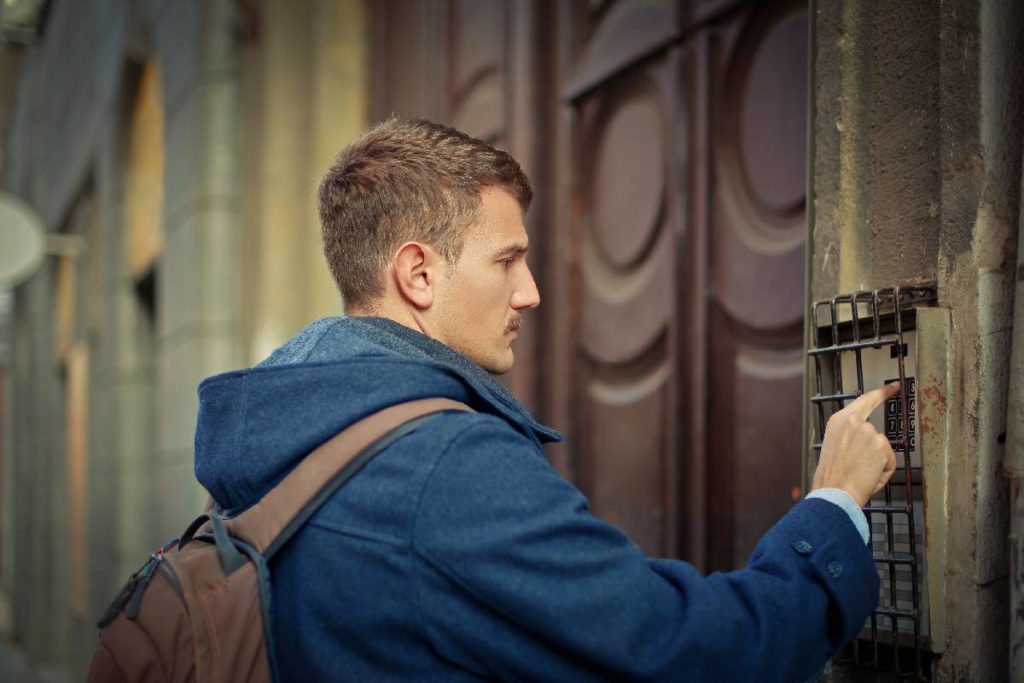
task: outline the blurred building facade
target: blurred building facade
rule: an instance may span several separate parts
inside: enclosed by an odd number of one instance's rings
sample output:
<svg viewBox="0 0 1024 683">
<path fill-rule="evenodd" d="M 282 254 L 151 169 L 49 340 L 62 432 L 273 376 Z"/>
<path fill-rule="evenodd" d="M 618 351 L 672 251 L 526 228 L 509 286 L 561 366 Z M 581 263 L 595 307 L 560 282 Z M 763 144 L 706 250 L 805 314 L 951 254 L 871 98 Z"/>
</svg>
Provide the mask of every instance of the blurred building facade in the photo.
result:
<svg viewBox="0 0 1024 683">
<path fill-rule="evenodd" d="M 1014 431 L 1011 359 L 1022 364 L 1017 253 L 1021 187 L 1024 13 L 1010 0 L 892 3 L 701 0 L 538 1 L 528 0 L 101 0 L 52 2 L 35 44 L 20 48 L 18 86 L 9 105 L 2 181 L 41 213 L 48 230 L 70 237 L 12 297 L 0 435 L 0 584 L 12 607 L 9 634 L 42 676 L 82 678 L 95 640 L 94 622 L 116 589 L 156 544 L 180 532 L 205 501 L 191 471 L 197 384 L 204 376 L 253 364 L 313 318 L 340 313 L 340 302 L 321 258 L 313 197 L 317 176 L 364 125 L 393 113 L 443 121 L 511 150 L 534 182 L 530 258 L 545 302 L 525 319 L 508 385 L 538 416 L 570 437 L 549 452 L 553 463 L 588 494 L 595 512 L 621 526 L 651 554 L 683 557 L 707 572 L 740 566 L 766 528 L 803 494 L 806 303 L 856 290 L 933 282 L 951 315 L 948 476 L 940 489 L 947 521 L 946 634 L 934 672 L 939 680 L 1004 680 L 1010 675 L 1010 475 L 1022 432 Z"/>
</svg>

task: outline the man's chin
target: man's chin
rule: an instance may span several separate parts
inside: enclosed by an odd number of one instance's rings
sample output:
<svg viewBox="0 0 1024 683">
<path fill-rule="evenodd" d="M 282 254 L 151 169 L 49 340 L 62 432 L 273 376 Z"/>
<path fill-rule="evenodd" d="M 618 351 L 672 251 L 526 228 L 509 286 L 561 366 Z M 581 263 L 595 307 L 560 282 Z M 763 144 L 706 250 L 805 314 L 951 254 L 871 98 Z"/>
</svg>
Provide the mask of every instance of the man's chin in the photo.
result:
<svg viewBox="0 0 1024 683">
<path fill-rule="evenodd" d="M 501 375 L 510 371 L 514 364 L 514 353 L 509 348 L 507 355 L 498 358 L 488 359 L 486 362 L 478 363 L 484 370 L 493 375 Z"/>
<path fill-rule="evenodd" d="M 491 353 L 484 353 L 478 348 L 468 345 L 450 345 L 451 348 L 482 369 L 492 375 L 501 375 L 510 371 L 514 363 L 514 354 L 507 339 L 503 346 L 490 347 Z"/>
</svg>

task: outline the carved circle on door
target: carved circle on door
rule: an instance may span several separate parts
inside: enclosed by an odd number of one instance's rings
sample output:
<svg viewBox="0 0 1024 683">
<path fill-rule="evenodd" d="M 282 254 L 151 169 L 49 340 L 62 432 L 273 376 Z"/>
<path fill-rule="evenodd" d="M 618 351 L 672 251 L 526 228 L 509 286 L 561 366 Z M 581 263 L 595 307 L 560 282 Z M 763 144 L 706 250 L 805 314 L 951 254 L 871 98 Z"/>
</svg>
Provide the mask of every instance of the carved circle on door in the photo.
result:
<svg viewBox="0 0 1024 683">
<path fill-rule="evenodd" d="M 806 181 L 805 142 L 798 130 L 803 128 L 808 94 L 805 87 L 807 64 L 806 41 L 807 19 L 806 8 L 796 0 L 762 5 L 741 20 L 722 42 L 715 105 L 711 108 L 719 117 L 712 123 L 718 153 L 713 197 L 714 209 L 711 252 L 714 300 L 738 328 L 783 334 L 782 329 L 795 329 L 804 315 L 801 293 L 804 285 L 806 228 L 804 187 Z M 787 178 L 768 179 L 774 173 Z"/>
<path fill-rule="evenodd" d="M 777 9 L 754 15 L 737 41 L 738 46 L 730 61 L 725 82 L 721 124 L 716 132 L 721 151 L 718 188 L 721 200 L 718 204 L 726 214 L 737 235 L 750 250 L 764 254 L 782 254 L 799 247 L 805 239 L 805 226 L 807 91 L 806 53 L 807 47 L 807 17 L 800 4 L 790 3 Z"/>
<path fill-rule="evenodd" d="M 593 237 L 605 261 L 614 268 L 624 270 L 630 269 L 640 264 L 648 253 L 659 231 L 664 198 L 664 139 L 662 121 L 658 106 L 652 94 L 643 90 L 626 94 L 611 105 L 599 126 L 593 167 L 589 170 L 592 213 L 590 222 Z"/>
<path fill-rule="evenodd" d="M 802 14 L 791 14 L 780 21 L 764 35 L 746 75 L 740 117 L 740 145 L 744 173 L 750 192 L 766 208 L 783 216 L 801 211 L 805 195 L 807 116 L 806 104 L 807 82 L 806 69 L 777 68 L 781 65 L 800 63 L 807 50 L 807 21 Z"/>
<path fill-rule="evenodd" d="M 584 110 L 582 129 L 585 143 L 581 147 L 582 230 L 579 255 L 582 290 L 580 317 L 581 345 L 591 359 L 609 365 L 629 363 L 651 351 L 665 331 L 671 312 L 671 231 L 665 229 L 666 135 L 661 104 L 655 82 L 644 72 L 632 72 L 629 77 L 612 81 Z"/>
</svg>

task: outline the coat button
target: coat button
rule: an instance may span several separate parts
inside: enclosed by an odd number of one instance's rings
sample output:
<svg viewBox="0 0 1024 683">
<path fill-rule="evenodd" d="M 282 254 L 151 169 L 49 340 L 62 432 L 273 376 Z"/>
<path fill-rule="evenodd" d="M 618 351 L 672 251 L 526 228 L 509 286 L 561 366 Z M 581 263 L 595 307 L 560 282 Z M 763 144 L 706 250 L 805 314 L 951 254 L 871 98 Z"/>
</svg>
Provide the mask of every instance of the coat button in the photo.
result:
<svg viewBox="0 0 1024 683">
<path fill-rule="evenodd" d="M 832 561 L 827 565 L 827 569 L 832 578 L 837 579 L 841 577 L 843 572 L 843 568 L 841 564 L 837 561 Z"/>
<path fill-rule="evenodd" d="M 802 555 L 807 555 L 811 553 L 813 549 L 813 546 L 805 540 L 801 540 L 793 543 L 793 547 L 796 551 L 798 553 Z"/>
</svg>

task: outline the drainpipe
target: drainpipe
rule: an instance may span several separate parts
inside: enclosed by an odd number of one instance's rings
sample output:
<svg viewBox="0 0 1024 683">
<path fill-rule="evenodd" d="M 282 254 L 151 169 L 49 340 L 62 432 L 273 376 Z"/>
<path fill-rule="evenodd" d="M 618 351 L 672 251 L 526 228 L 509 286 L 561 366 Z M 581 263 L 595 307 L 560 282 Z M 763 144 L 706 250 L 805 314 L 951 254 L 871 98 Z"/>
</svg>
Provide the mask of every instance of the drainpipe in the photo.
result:
<svg viewBox="0 0 1024 683">
<path fill-rule="evenodd" d="M 1018 182 L 1022 191 L 1016 208 L 1008 204 L 1004 210 L 1008 213 L 1017 210 L 1018 234 L 1013 302 L 1012 333 L 1011 341 L 1003 470 L 1009 485 L 1009 553 L 1010 557 L 1009 654 L 1009 681 L 1024 681 L 1024 168 L 1019 155 L 1010 163 L 1009 151 L 1024 152 L 1020 136 L 1021 119 L 1018 114 L 1024 93 L 1024 69 L 1019 56 L 1024 48 L 1024 7 L 1016 0 L 984 0 L 980 3 L 982 22 L 982 54 L 990 57 L 982 67 L 982 87 L 983 105 L 991 111 L 989 126 L 995 128 L 986 137 L 986 148 L 998 150 L 1000 139 L 1007 141 L 1002 172 L 1007 173 L 1002 187 Z"/>
<path fill-rule="evenodd" d="M 1021 488 L 1024 483 L 1024 191 L 1022 191 L 1022 205 L 1019 217 L 1018 252 L 1014 301 L 1013 332 L 1010 365 L 1010 374 L 1007 421 L 1007 435 L 1004 471 L 1010 482 L 1010 533 L 1009 538 L 1010 560 L 1010 681 L 1024 681 L 1024 493 Z"/>
</svg>

